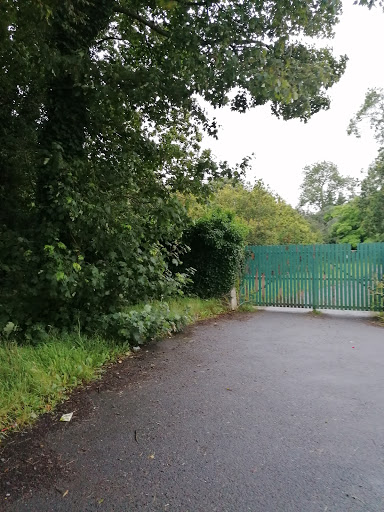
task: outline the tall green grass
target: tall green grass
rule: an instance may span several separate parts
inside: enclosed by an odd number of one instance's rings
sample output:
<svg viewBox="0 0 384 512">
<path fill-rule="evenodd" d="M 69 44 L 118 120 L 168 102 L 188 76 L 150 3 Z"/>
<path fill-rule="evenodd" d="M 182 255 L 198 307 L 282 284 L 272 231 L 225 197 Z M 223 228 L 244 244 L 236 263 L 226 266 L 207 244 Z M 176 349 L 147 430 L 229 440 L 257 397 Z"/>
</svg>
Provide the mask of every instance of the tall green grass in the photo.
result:
<svg viewBox="0 0 384 512">
<path fill-rule="evenodd" d="M 15 343 L 7 342 L 0 345 L 0 431 L 10 426 L 19 427 L 32 422 L 39 414 L 52 410 L 56 404 L 64 399 L 70 390 L 82 383 L 91 381 L 98 376 L 103 365 L 129 350 L 128 346 L 98 337 L 79 337 L 75 335 L 52 337 L 50 341 L 33 346 L 18 345 Z"/>
</svg>

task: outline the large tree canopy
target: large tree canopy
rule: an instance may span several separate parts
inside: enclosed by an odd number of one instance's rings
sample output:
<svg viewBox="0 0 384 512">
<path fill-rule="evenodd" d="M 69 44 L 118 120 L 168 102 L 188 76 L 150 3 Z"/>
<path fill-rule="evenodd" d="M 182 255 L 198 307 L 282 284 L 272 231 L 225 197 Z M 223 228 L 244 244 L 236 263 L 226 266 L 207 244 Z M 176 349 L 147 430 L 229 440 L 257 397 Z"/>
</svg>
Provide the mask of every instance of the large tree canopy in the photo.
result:
<svg viewBox="0 0 384 512">
<path fill-rule="evenodd" d="M 299 207 L 308 209 L 318 213 L 324 213 L 331 207 L 342 204 L 355 195 L 357 183 L 357 180 L 349 176 L 342 176 L 338 170 L 337 166 L 333 162 L 323 161 L 305 167 L 303 181 L 300 187 Z"/>
<path fill-rule="evenodd" d="M 0 4 L 0 255 L 0 322 L 36 323 L 68 325 L 76 321 L 89 326 L 104 312 L 119 311 L 125 304 L 171 291 L 183 277 L 171 275 L 166 261 L 178 258 L 177 240 L 181 237 L 184 211 L 175 198 L 174 191 L 199 193 L 212 178 L 231 174 L 225 165 L 215 164 L 209 152 L 199 149 L 200 130 L 215 134 L 215 121 L 207 119 L 199 104 L 199 95 L 217 108 L 230 102 L 233 109 L 240 111 L 270 102 L 274 114 L 284 119 L 299 118 L 304 121 L 330 105 L 326 90 L 338 81 L 345 68 L 346 57 L 335 58 L 329 48 L 318 49 L 304 42 L 310 37 L 330 37 L 341 8 L 340 2 L 295 1 L 211 1 L 161 0 L 145 3 L 123 0 L 43 0 L 36 2 L 5 0 Z"/>
<path fill-rule="evenodd" d="M 364 225 L 363 218 L 363 213 L 361 207 L 360 198 L 356 197 L 346 204 L 335 206 L 327 215 L 329 223 L 327 233 L 327 242 L 332 243 L 350 243 L 355 249 L 358 244 L 367 240 L 367 232 Z"/>
</svg>

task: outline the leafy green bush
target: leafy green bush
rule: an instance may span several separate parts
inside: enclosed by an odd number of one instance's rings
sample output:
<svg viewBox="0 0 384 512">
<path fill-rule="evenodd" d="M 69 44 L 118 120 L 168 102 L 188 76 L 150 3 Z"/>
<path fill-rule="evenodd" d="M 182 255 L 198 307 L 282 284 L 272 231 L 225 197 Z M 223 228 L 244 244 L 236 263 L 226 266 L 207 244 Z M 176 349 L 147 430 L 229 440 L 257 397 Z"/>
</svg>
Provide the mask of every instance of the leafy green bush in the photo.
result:
<svg viewBox="0 0 384 512">
<path fill-rule="evenodd" d="M 0 222 L 0 333 L 7 325 L 14 324 L 19 336 L 36 341 L 38 329 L 42 338 L 54 328 L 70 331 L 80 324 L 82 332 L 92 333 L 101 316 L 122 312 L 134 304 L 175 295 L 184 283 L 184 275 L 170 272 L 168 260 L 178 260 L 178 249 L 173 240 L 181 238 L 185 217 L 184 209 L 171 193 L 161 198 L 143 192 L 143 188 L 130 193 L 132 204 L 127 203 L 126 193 L 131 177 L 126 168 L 113 176 L 113 167 L 103 170 L 103 179 L 110 173 L 110 181 L 102 189 L 92 186 L 84 179 L 88 165 L 67 163 L 57 147 L 56 151 L 46 166 L 54 176 L 61 170 L 66 170 L 66 180 L 57 178 L 55 184 L 45 190 L 45 198 L 48 206 L 38 208 L 36 204 L 31 206 L 25 228 L 12 231 Z"/>
<path fill-rule="evenodd" d="M 191 292 L 202 298 L 219 297 L 229 292 L 234 285 L 243 261 L 246 232 L 246 227 L 235 220 L 233 213 L 218 209 L 210 214 L 198 220 L 185 231 L 183 238 L 184 243 L 190 247 L 190 252 L 184 256 L 183 267 L 194 269 L 193 282 L 190 288 Z"/>
<path fill-rule="evenodd" d="M 150 340 L 157 339 L 167 334 L 181 330 L 187 322 L 187 316 L 171 312 L 167 303 L 161 303 L 154 306 L 147 304 L 140 310 L 135 309 L 125 312 L 117 312 L 107 315 L 103 315 L 100 320 L 101 329 L 111 337 L 122 339 L 134 345 L 140 345 Z"/>
</svg>

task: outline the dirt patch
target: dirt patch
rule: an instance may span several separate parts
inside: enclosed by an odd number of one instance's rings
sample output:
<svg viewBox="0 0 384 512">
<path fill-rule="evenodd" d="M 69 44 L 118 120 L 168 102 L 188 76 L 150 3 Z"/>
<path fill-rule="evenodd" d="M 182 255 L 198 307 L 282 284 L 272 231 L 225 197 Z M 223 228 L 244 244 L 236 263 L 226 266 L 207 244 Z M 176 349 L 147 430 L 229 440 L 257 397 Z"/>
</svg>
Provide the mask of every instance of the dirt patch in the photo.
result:
<svg viewBox="0 0 384 512">
<path fill-rule="evenodd" d="M 364 322 L 368 325 L 372 325 L 379 328 L 384 328 L 384 320 L 381 318 L 373 318 Z"/>
</svg>

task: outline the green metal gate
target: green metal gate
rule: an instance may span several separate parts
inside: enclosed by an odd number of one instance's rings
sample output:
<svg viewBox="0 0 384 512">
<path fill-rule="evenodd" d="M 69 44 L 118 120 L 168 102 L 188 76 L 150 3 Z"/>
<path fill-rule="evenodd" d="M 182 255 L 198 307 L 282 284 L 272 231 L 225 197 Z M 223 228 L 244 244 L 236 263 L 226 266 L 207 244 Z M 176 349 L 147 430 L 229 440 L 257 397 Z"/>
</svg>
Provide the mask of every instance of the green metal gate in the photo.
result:
<svg viewBox="0 0 384 512">
<path fill-rule="evenodd" d="M 244 276 L 240 288 L 240 303 L 248 302 L 255 305 L 297 307 L 320 309 L 367 310 L 383 310 L 382 282 L 384 269 L 384 243 L 358 244 L 357 250 L 352 250 L 350 244 L 329 245 L 247 246 L 247 259 Z"/>
</svg>

